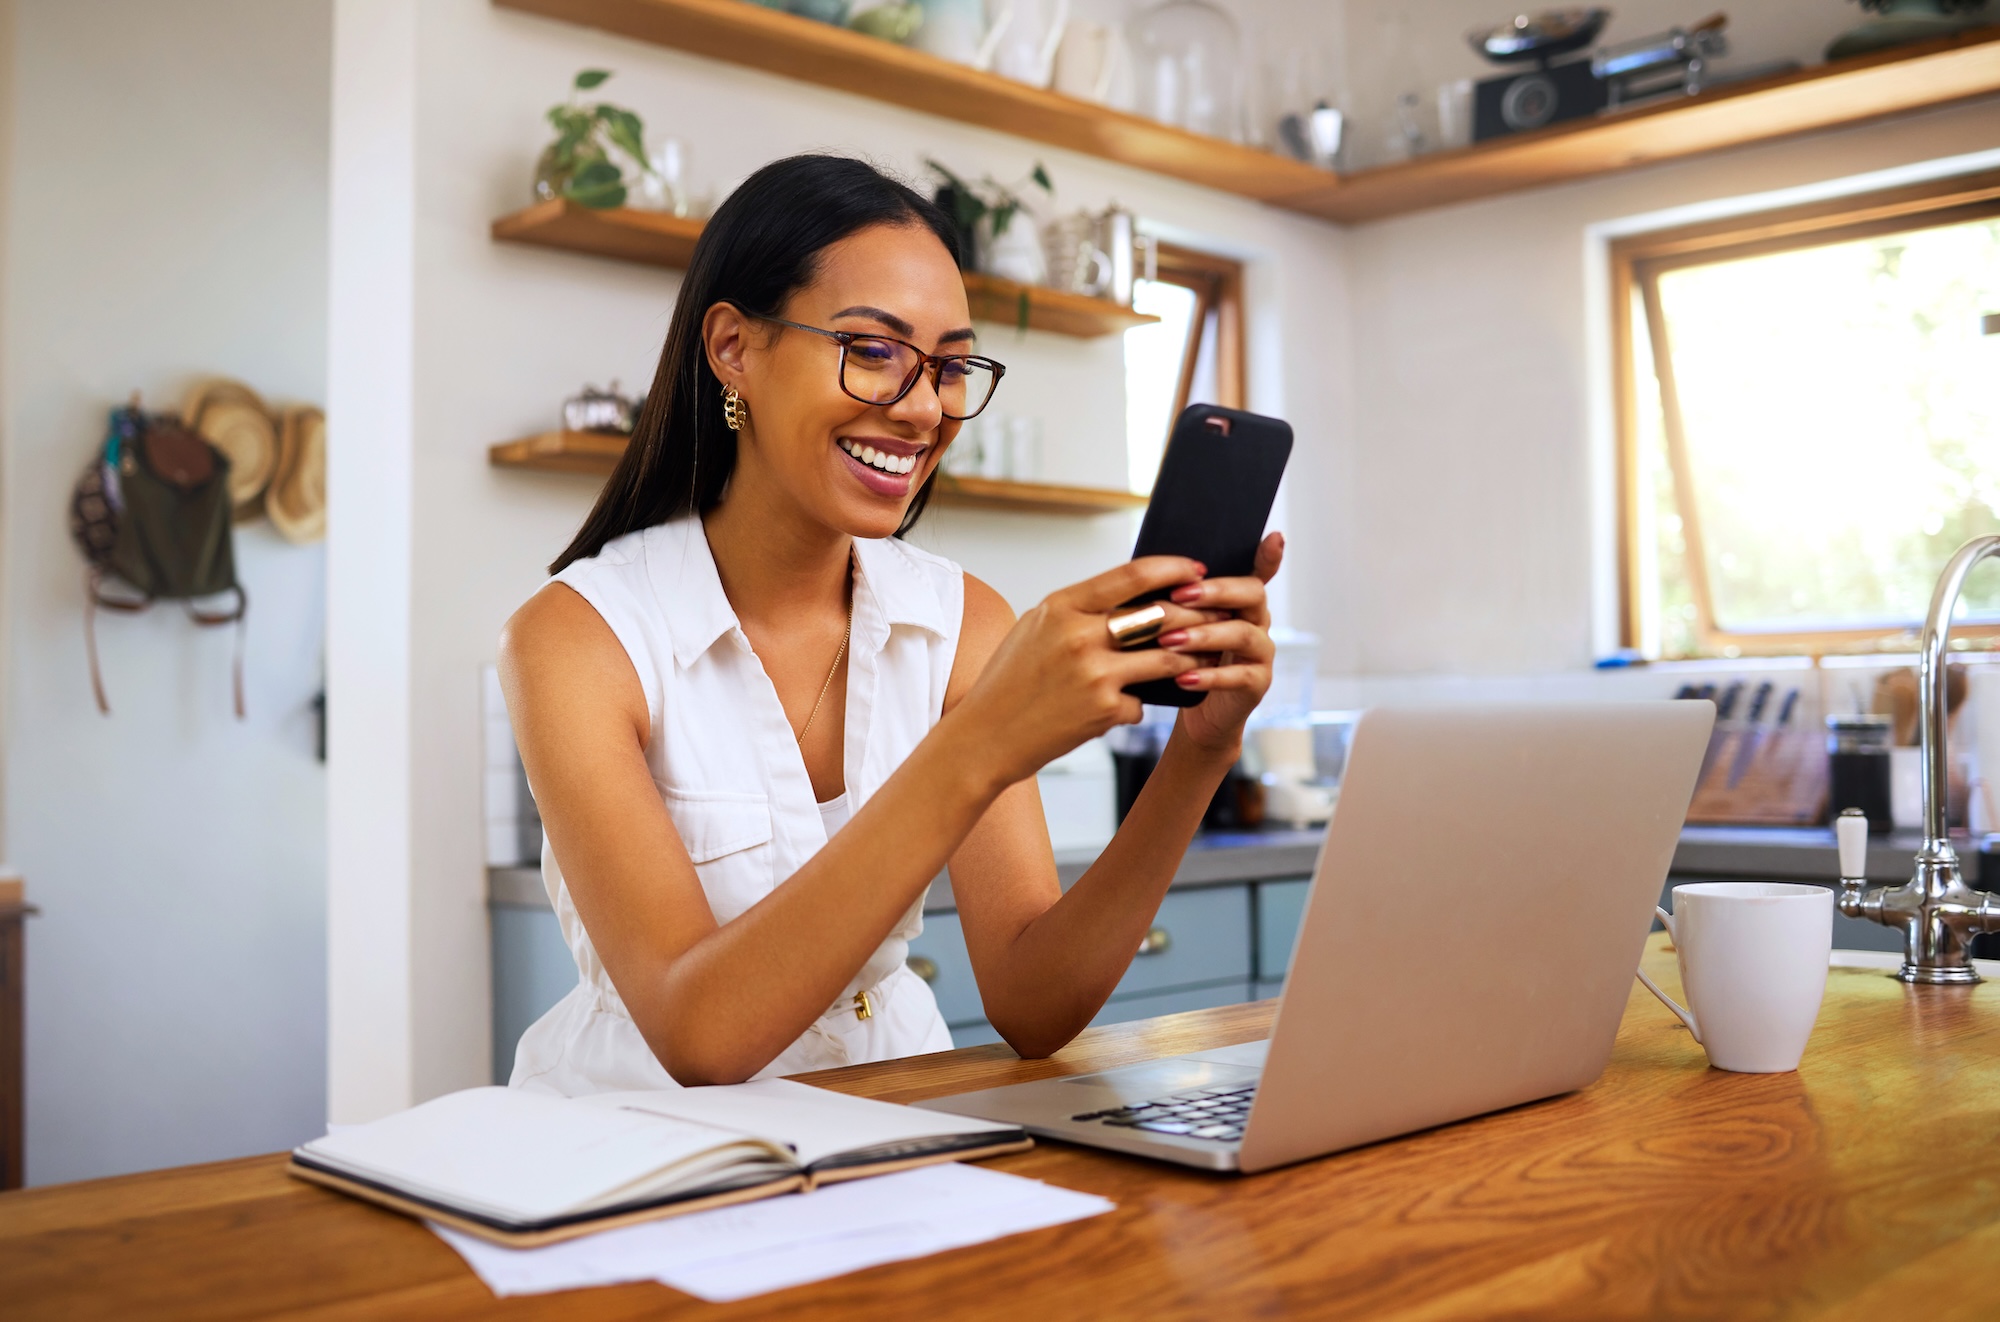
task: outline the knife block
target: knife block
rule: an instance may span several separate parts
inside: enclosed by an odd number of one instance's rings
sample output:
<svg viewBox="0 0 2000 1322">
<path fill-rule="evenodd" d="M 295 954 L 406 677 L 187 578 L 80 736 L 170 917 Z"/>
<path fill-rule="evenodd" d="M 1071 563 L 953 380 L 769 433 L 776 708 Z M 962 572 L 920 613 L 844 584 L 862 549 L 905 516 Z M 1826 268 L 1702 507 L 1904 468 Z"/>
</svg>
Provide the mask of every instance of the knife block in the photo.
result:
<svg viewBox="0 0 2000 1322">
<path fill-rule="evenodd" d="M 1825 739 L 1816 731 L 1757 727 L 1731 723 L 1716 727 L 1686 819 L 1693 824 L 1815 825 L 1824 822 L 1829 785 Z"/>
</svg>

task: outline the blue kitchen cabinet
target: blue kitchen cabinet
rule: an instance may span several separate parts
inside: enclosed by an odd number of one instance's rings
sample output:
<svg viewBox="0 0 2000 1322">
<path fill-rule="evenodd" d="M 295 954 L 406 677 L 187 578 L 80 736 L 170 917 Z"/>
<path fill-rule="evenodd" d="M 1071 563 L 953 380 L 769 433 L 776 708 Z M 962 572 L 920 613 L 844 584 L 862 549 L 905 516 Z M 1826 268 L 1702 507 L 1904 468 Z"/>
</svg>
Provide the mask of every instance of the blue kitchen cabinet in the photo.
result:
<svg viewBox="0 0 2000 1322">
<path fill-rule="evenodd" d="M 1255 890 L 1257 940 L 1255 976 L 1258 982 L 1258 998 L 1274 996 L 1286 977 L 1311 885 L 1310 877 L 1256 883 Z"/>
<path fill-rule="evenodd" d="M 1236 884 L 1170 892 L 1161 905 L 1145 944 L 1092 1025 L 1110 1024 L 1249 1000 L 1253 954 L 1250 887 Z M 911 943 L 911 963 L 930 983 L 957 1047 L 1000 1041 L 999 1035 L 985 1019 L 956 913 L 926 914 L 924 934 Z"/>
<path fill-rule="evenodd" d="M 577 969 L 552 909 L 495 905 L 490 908 L 492 949 L 493 1023 L 493 1077 L 495 1083 L 506 1084 L 511 1075 L 516 1047 L 524 1030 L 578 984 Z"/>
</svg>

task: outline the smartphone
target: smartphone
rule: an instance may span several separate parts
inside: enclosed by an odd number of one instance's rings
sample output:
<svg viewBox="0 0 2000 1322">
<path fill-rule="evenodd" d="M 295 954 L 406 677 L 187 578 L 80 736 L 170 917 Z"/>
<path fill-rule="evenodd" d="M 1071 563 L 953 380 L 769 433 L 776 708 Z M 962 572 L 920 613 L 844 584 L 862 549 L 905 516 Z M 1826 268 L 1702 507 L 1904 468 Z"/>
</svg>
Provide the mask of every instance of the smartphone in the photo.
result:
<svg viewBox="0 0 2000 1322">
<path fill-rule="evenodd" d="M 1263 535 L 1292 446 L 1292 428 L 1280 419 L 1199 403 L 1183 410 L 1171 434 L 1132 556 L 1181 555 L 1204 563 L 1210 577 L 1242 577 L 1253 573 L 1256 549 Z M 1198 705 L 1207 694 L 1185 690 L 1168 679 L 1135 684 L 1124 690 L 1148 704 L 1184 707 Z M 1169 597 L 1172 587 L 1137 597 L 1134 604 Z"/>
</svg>

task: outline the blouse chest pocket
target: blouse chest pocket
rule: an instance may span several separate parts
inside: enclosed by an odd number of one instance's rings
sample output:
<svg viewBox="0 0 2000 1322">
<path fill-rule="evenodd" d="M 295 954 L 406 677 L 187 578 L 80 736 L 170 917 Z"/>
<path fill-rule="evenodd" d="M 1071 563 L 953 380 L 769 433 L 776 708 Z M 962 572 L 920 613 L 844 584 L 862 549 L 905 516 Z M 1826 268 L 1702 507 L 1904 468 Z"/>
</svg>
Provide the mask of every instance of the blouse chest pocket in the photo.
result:
<svg viewBox="0 0 2000 1322">
<path fill-rule="evenodd" d="M 730 921 L 769 892 L 773 884 L 773 826 L 768 796 L 754 793 L 683 790 L 660 785 L 665 805 L 700 879 L 718 923 Z"/>
</svg>

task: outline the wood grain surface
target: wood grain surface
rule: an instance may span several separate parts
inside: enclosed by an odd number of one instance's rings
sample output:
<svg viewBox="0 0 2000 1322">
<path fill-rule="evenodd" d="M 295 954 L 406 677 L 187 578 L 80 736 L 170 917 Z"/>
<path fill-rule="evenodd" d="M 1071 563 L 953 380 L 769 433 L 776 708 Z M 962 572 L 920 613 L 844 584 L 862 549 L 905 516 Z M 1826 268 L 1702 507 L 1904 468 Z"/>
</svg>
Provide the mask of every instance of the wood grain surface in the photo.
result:
<svg viewBox="0 0 2000 1322">
<path fill-rule="evenodd" d="M 940 475 L 930 498 L 938 505 L 1032 513 L 1083 516 L 1141 508 L 1149 502 L 1149 496 L 1122 490 L 996 479 L 948 473 Z M 621 434 L 557 430 L 489 446 L 489 462 L 496 467 L 607 477 L 616 467 L 630 441 Z"/>
<path fill-rule="evenodd" d="M 566 199 L 552 199 L 493 220 L 490 233 L 496 240 L 520 243 L 683 271 L 689 264 L 706 221 L 629 208 L 593 209 Z M 1079 338 L 1103 337 L 1162 319 L 1104 298 L 967 271 L 963 277 L 973 319 L 1011 327 L 1018 324 Z"/>
<path fill-rule="evenodd" d="M 1114 1214 L 724 1306 L 704 1304 L 655 1284 L 496 1300 L 443 1244 L 414 1222 L 286 1177 L 276 1156 L 0 1195 L 0 1313 L 11 1319 L 93 1317 L 774 1318 L 1237 1318 L 1990 1318 L 2000 1309 L 2000 988 L 1910 988 L 1874 971 L 1834 970 L 1818 1027 L 1800 1072 L 1759 1076 L 1715 1072 L 1678 1022 L 1636 985 L 1607 1074 L 1578 1094 L 1249 1178 L 1212 1175 L 1050 1143 L 994 1167 L 1112 1198 Z M 1092 1030 L 1050 1061 L 1021 1062 L 998 1045 L 807 1076 L 815 1084 L 900 1101 L 1259 1038 L 1269 1023 L 1269 1002 Z M 1671 992 L 1679 988 L 1672 958 L 1655 936 L 1646 966 Z"/>
<path fill-rule="evenodd" d="M 1121 163 L 1340 223 L 1357 223 L 1995 96 L 2000 90 L 2000 27 L 1993 26 L 1752 80 L 1712 84 L 1696 96 L 1670 98 L 1339 176 L 1281 155 L 1183 130 L 928 55 L 915 49 L 737 0 L 492 0 L 496 5 L 756 69 Z"/>
<path fill-rule="evenodd" d="M 1070 97 L 850 30 L 735 0 L 493 0 L 496 5 L 764 71 L 1119 162 L 1248 197 L 1268 199 L 1321 186 L 1329 174 L 1302 162 Z M 850 117 L 849 132 L 864 132 L 874 113 L 869 106 L 830 107 L 826 113 Z"/>
<path fill-rule="evenodd" d="M 1991 97 L 2000 90 L 2000 27 L 1989 27 L 1746 81 L 1712 83 L 1696 96 L 1666 97 L 1623 110 L 1582 118 L 1339 177 L 1300 194 L 1271 199 L 1272 204 L 1345 223 L 1359 223 L 1526 189 L 1550 186 L 1714 152 Z"/>
</svg>

